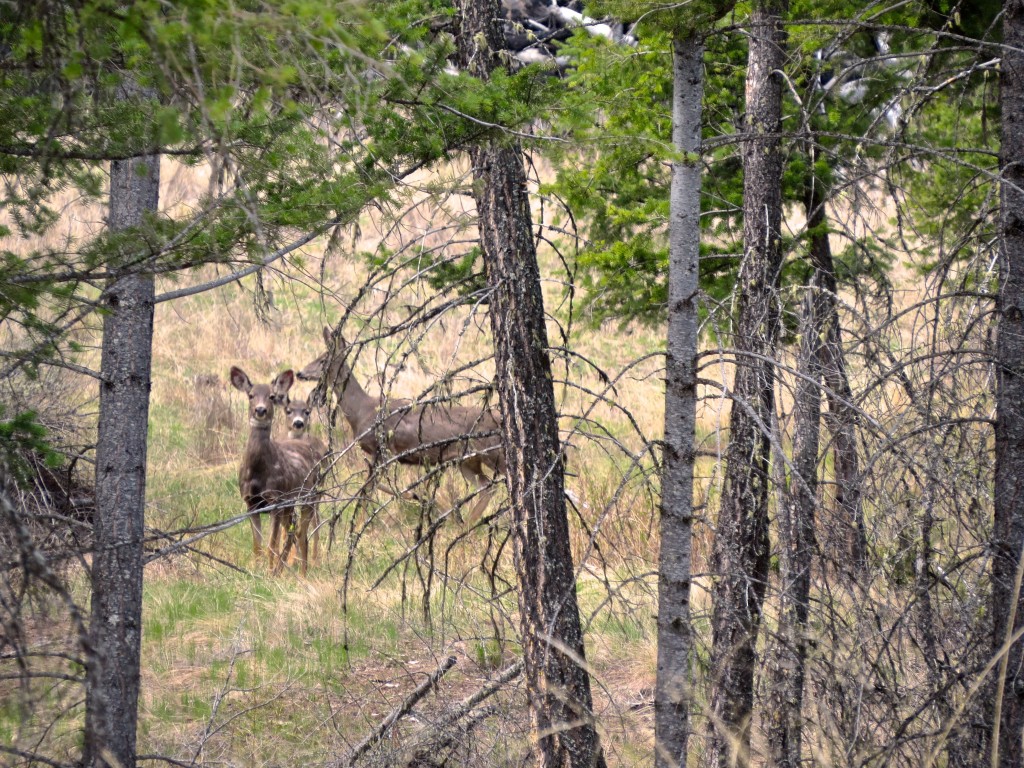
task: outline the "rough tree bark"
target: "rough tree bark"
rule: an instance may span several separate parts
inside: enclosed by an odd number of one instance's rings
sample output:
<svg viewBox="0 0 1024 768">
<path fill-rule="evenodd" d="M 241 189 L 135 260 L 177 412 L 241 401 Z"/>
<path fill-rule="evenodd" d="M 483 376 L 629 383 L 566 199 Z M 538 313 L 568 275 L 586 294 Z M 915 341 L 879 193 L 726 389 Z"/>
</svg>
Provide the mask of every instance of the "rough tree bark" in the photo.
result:
<svg viewBox="0 0 1024 768">
<path fill-rule="evenodd" d="M 812 176 L 809 181 L 805 199 L 805 210 L 811 238 L 810 253 L 814 275 L 813 282 L 817 299 L 813 332 L 818 335 L 821 343 L 816 345 L 820 359 L 817 374 L 823 378 L 828 409 L 825 414 L 825 423 L 832 442 L 835 507 L 843 531 L 839 563 L 855 578 L 862 578 L 866 563 L 867 542 L 861 499 L 861 483 L 856 438 L 859 417 L 854 405 L 845 356 L 839 312 L 838 287 L 827 222 L 825 189 L 823 183 Z M 813 169 L 819 158 L 816 133 L 810 133 L 809 167 Z"/>
<path fill-rule="evenodd" d="M 674 165 L 671 190 L 669 292 L 665 403 L 665 426 L 660 531 L 657 674 L 655 697 L 656 768 L 685 768 L 689 730 L 689 693 L 692 640 L 690 618 L 691 562 L 696 394 L 696 356 L 698 349 L 698 315 L 701 169 L 701 122 L 703 87 L 703 39 L 696 34 L 674 41 L 673 143 L 682 156 Z"/>
<path fill-rule="evenodd" d="M 765 711 L 766 730 L 772 764 L 781 768 L 795 768 L 800 765 L 802 734 L 802 711 L 807 649 L 807 628 L 812 565 L 815 554 L 815 516 L 817 500 L 823 369 L 826 357 L 825 345 L 834 310 L 834 293 L 823 288 L 833 270 L 824 203 L 813 175 L 808 181 L 805 204 L 807 212 L 812 276 L 808 284 L 800 318 L 800 335 L 794 405 L 793 468 L 784 503 L 778 514 L 778 531 L 780 554 L 780 606 L 777 635 L 771 666 L 771 688 Z M 812 149 L 810 167 L 814 166 Z"/>
<path fill-rule="evenodd" d="M 825 423 L 832 441 L 835 507 L 844 528 L 845 548 L 844 559 L 852 578 L 863 579 L 867 564 L 867 542 L 862 503 L 860 468 L 857 450 L 857 427 L 859 420 L 848 375 L 838 309 L 837 284 L 831 250 L 827 233 L 821 236 L 823 243 L 815 248 L 820 250 L 822 262 L 828 266 L 822 270 L 819 288 L 824 306 L 824 342 L 821 346 L 822 363 L 821 367 L 828 407 L 825 417 Z"/>
<path fill-rule="evenodd" d="M 998 332 L 996 347 L 997 386 L 996 397 L 993 558 L 993 637 L 995 652 L 1004 654 L 999 664 L 995 690 L 991 765 L 1008 767 L 1020 764 L 1024 726 L 1024 641 L 1009 642 L 1024 626 L 1024 601 L 1021 594 L 1022 549 L 1024 545 L 1024 0 L 1005 0 L 1003 7 L 1003 40 L 1001 72 L 1001 144 L 1000 161 L 1002 173 L 1001 230 L 1002 240 L 999 263 Z"/>
<path fill-rule="evenodd" d="M 770 435 L 774 405 L 774 359 L 779 331 L 778 287 L 781 269 L 780 225 L 782 160 L 779 140 L 785 37 L 782 18 L 787 6 L 786 0 L 758 0 L 752 14 L 746 89 L 746 137 L 743 150 L 744 184 L 744 255 L 738 278 L 734 341 L 737 360 L 733 390 L 724 487 L 712 555 L 713 583 L 710 735 L 707 754 L 711 765 L 749 765 L 749 756 L 757 640 L 769 568 L 768 520 Z"/>
<path fill-rule="evenodd" d="M 589 675 L 582 663 L 585 658 L 564 494 L 564 476 L 539 270 L 537 262 L 522 151 L 518 143 L 499 135 L 470 150 L 479 233 L 490 296 L 489 312 L 494 339 L 498 398 L 503 420 L 503 441 L 507 467 L 506 476 L 513 518 L 514 557 L 520 586 L 518 597 L 527 686 L 537 739 L 537 756 L 544 767 L 603 768 L 605 762 L 594 723 Z M 462 69 L 483 79 L 500 65 L 497 55 L 502 43 L 498 0 L 464 0 L 458 44 Z"/>
<path fill-rule="evenodd" d="M 91 655 L 87 666 L 84 766 L 135 766 L 137 706 L 139 696 L 145 484 L 154 296 L 153 277 L 141 274 L 128 274 L 108 284 L 101 299 L 104 310 L 98 437 L 96 455 L 96 502 L 95 547 L 92 564 Z M 112 162 L 110 174 L 109 228 L 119 231 L 140 224 L 148 213 L 156 211 L 159 191 L 159 155 Z"/>
</svg>

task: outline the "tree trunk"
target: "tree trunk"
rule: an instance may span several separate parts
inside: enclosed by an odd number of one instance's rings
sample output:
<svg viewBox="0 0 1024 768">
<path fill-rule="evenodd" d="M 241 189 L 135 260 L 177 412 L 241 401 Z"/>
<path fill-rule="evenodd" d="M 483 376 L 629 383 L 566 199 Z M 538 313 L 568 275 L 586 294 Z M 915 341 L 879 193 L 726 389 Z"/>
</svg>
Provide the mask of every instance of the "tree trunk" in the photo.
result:
<svg viewBox="0 0 1024 768">
<path fill-rule="evenodd" d="M 520 586 L 518 597 L 527 686 L 538 742 L 538 758 L 544 767 L 603 768 L 605 762 L 594 723 L 589 675 L 584 667 L 585 657 L 564 495 L 563 466 L 541 287 L 521 147 L 496 136 L 471 151 L 479 231 L 490 296 L 489 312 L 494 337 L 498 398 L 502 416 L 507 482 L 513 518 L 514 557 Z M 462 67 L 472 74 L 485 79 L 499 64 L 497 56 L 502 40 L 498 0 L 466 0 L 462 6 L 462 28 L 457 38 Z"/>
<path fill-rule="evenodd" d="M 816 326 L 824 341 L 819 347 L 822 373 L 828 406 L 825 423 L 832 440 L 836 511 L 843 527 L 843 549 L 841 563 L 847 566 L 852 578 L 862 578 L 867 565 L 867 544 L 861 497 L 861 482 L 856 437 L 858 418 L 848 377 L 838 307 L 838 290 L 834 264 L 826 224 L 823 195 L 815 193 L 808 211 L 808 226 L 812 228 L 812 257 L 817 275 L 817 287 L 821 302 L 820 325 Z"/>
<path fill-rule="evenodd" d="M 656 768 L 685 768 L 689 730 L 689 693 L 692 640 L 690 618 L 691 561 L 696 393 L 696 356 L 698 349 L 698 316 L 701 170 L 701 116 L 703 89 L 703 41 L 697 34 L 674 42 L 673 144 L 683 157 L 674 164 L 671 190 L 669 292 L 665 408 L 665 427 L 660 532 L 657 677 L 655 694 Z"/>
<path fill-rule="evenodd" d="M 723 493 L 712 555 L 713 574 L 711 731 L 708 750 L 711 765 L 748 765 L 757 641 L 769 566 L 768 520 L 770 435 L 774 405 L 774 358 L 779 330 L 778 288 L 781 269 L 781 245 L 780 241 L 782 160 L 779 140 L 785 37 L 781 19 L 786 7 L 786 0 L 758 0 L 752 16 L 746 89 L 746 139 L 743 151 L 744 177 L 744 255 L 738 278 L 734 346 L 737 355 Z"/>
<path fill-rule="evenodd" d="M 1022 548 L 1024 544 L 1024 191 L 1024 10 L 1024 0 L 1007 0 L 1004 4 L 1001 79 L 1001 144 L 1000 163 L 1003 176 L 1001 213 L 1002 245 L 1000 256 L 998 314 L 995 449 L 993 560 L 993 644 L 996 651 L 1004 654 L 999 664 L 994 703 L 992 766 L 1019 766 L 1024 728 L 1024 643 L 1020 640 L 1004 647 L 1024 625 L 1024 602 L 1021 597 Z"/>
<path fill-rule="evenodd" d="M 102 296 L 104 311 L 98 437 L 96 455 L 96 501 L 95 546 L 92 565 L 91 657 L 87 663 L 86 712 L 83 766 L 134 766 L 140 663 L 146 449 L 150 385 L 154 287 L 152 276 L 133 274 L 113 280 Z M 109 228 L 117 231 L 141 224 L 146 214 L 157 210 L 159 187 L 159 156 L 148 156 L 111 163 Z"/>
<path fill-rule="evenodd" d="M 823 368 L 825 339 L 834 308 L 834 296 L 822 288 L 832 269 L 824 204 L 813 176 L 808 183 L 806 203 L 811 259 L 814 270 L 805 295 L 800 322 L 800 335 L 794 403 L 793 469 L 784 503 L 779 512 L 780 573 L 780 607 L 777 636 L 771 667 L 772 682 L 765 717 L 771 764 L 784 768 L 798 768 L 801 754 L 803 694 L 806 666 L 810 586 L 815 549 L 814 531 L 817 500 Z M 814 159 L 812 150 L 809 158 L 812 169 Z"/>
</svg>

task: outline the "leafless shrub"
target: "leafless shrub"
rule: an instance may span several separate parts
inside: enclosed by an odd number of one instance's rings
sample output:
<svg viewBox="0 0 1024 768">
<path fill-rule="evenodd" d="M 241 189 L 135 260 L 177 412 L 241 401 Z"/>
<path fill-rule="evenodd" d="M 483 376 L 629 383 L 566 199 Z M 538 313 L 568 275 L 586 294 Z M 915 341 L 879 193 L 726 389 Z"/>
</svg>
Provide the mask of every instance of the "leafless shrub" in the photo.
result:
<svg viewBox="0 0 1024 768">
<path fill-rule="evenodd" d="M 81 695 L 86 610 L 77 605 L 70 585 L 91 547 L 94 510 L 93 473 L 89 456 L 91 440 L 78 383 L 71 375 L 56 369 L 42 369 L 37 379 L 18 374 L 4 382 L 0 395 L 5 417 L 31 411 L 46 430 L 45 439 L 50 451 L 29 440 L 21 448 L 16 443 L 0 461 L 0 635 L 0 697 L 20 714 L 19 737 L 29 740 L 40 738 L 47 723 L 56 722 L 67 705 Z"/>
<path fill-rule="evenodd" d="M 32 446 L 20 451 L 11 459 L 19 465 L 19 482 L 8 482 L 8 491 L 21 520 L 32 537 L 33 545 L 54 564 L 72 562 L 89 549 L 94 508 L 93 473 L 91 461 L 91 436 L 88 432 L 80 383 L 75 376 L 56 368 L 43 368 L 36 379 L 18 373 L 6 381 L 0 391 L 0 405 L 8 416 L 28 412 L 34 413 L 37 421 L 46 431 L 45 439 L 53 452 L 49 456 Z M 16 532 L 0 520 L 0 561 L 7 572 L 17 566 Z"/>
</svg>

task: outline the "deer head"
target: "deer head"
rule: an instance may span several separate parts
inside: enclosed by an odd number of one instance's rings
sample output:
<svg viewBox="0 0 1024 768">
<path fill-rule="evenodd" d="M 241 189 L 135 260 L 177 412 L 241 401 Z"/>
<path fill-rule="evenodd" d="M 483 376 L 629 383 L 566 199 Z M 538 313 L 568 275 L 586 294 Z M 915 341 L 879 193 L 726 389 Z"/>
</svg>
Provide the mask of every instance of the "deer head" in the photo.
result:
<svg viewBox="0 0 1024 768">
<path fill-rule="evenodd" d="M 247 374 L 240 368 L 233 366 L 230 371 L 231 384 L 237 389 L 247 394 L 249 401 L 249 411 L 250 427 L 257 429 L 265 428 L 269 429 L 273 421 L 275 404 L 286 401 L 288 391 L 294 383 L 294 372 L 290 369 L 279 374 L 271 384 L 252 384 Z"/>
<path fill-rule="evenodd" d="M 289 431 L 289 436 L 294 438 L 306 433 L 310 422 L 311 408 L 306 400 L 298 399 L 289 399 L 284 406 L 285 416 L 285 424 Z"/>
<path fill-rule="evenodd" d="M 323 338 L 327 350 L 297 373 L 297 379 L 305 381 L 318 381 L 323 377 L 325 370 L 331 372 L 327 382 L 333 381 L 340 371 L 347 353 L 349 345 L 339 331 L 336 344 L 333 338 L 330 328 L 325 326 L 323 330 Z"/>
<path fill-rule="evenodd" d="M 323 330 L 323 338 L 327 350 L 297 373 L 297 379 L 305 381 L 315 381 L 320 382 L 310 395 L 309 400 L 313 405 L 322 404 L 325 399 L 325 393 L 332 388 L 346 389 L 352 381 L 352 372 L 346 360 L 350 346 L 339 331 L 335 339 L 330 328 L 325 326 Z"/>
</svg>

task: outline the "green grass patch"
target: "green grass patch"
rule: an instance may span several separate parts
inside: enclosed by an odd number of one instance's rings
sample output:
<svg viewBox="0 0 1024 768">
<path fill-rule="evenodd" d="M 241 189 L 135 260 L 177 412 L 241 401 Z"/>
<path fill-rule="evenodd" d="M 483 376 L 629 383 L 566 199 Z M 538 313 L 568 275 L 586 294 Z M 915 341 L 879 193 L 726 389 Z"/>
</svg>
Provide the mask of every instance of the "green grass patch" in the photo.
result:
<svg viewBox="0 0 1024 768">
<path fill-rule="evenodd" d="M 155 590 L 149 590 L 144 612 L 144 635 L 148 641 L 159 642 L 202 620 L 215 616 L 222 616 L 232 611 L 237 599 L 237 592 L 229 585 L 181 581 L 162 584 Z"/>
</svg>

